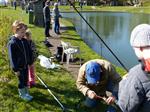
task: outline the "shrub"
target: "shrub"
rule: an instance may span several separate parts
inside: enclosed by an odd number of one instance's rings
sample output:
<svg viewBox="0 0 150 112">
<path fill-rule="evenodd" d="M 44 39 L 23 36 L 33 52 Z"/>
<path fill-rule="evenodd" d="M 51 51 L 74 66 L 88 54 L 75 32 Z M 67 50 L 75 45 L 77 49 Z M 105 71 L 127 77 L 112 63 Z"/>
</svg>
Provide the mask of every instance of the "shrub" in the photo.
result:
<svg viewBox="0 0 150 112">
<path fill-rule="evenodd" d="M 1 73 L 4 71 L 9 69 L 8 60 L 9 62 L 8 58 L 7 43 L 9 39 L 9 35 L 11 34 L 11 25 L 13 21 L 13 19 L 7 16 L 7 17 L 3 15 L 0 17 L 0 55 L 1 53 L 0 58 L 0 62 L 1 68 L 0 69 Z"/>
</svg>

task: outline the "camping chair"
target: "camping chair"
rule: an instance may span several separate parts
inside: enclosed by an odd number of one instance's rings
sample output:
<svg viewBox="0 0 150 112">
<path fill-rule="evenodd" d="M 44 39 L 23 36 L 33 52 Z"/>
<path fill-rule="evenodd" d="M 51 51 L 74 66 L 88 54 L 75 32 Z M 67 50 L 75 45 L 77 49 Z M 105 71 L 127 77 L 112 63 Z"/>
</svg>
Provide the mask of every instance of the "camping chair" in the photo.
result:
<svg viewBox="0 0 150 112">
<path fill-rule="evenodd" d="M 61 44 L 63 48 L 62 58 L 62 62 L 63 62 L 64 56 L 65 53 L 66 55 L 67 61 L 66 62 L 68 66 L 69 64 L 69 62 L 71 58 L 73 62 L 73 55 L 76 54 L 80 54 L 80 51 L 79 46 L 70 46 L 72 45 L 68 42 L 61 41 Z M 81 65 L 81 57 L 80 59 L 80 67 Z"/>
</svg>

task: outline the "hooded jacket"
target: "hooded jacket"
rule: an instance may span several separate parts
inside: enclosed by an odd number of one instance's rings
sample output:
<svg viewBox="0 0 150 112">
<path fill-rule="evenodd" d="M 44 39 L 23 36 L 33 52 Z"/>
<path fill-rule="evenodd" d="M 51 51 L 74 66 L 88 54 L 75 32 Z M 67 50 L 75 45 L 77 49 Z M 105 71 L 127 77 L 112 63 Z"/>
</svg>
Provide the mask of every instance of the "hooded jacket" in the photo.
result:
<svg viewBox="0 0 150 112">
<path fill-rule="evenodd" d="M 132 68 L 127 75 L 127 77 L 122 80 L 119 84 L 118 104 L 120 108 L 123 112 L 149 112 L 150 110 L 150 74 L 146 73 L 142 68 L 142 64 L 139 64 Z"/>
<path fill-rule="evenodd" d="M 8 50 L 10 62 L 10 64 L 14 72 L 16 72 L 23 69 L 23 68 L 27 68 L 27 66 L 32 64 L 33 62 L 32 58 L 31 60 L 32 55 L 31 48 L 30 48 L 28 43 L 26 39 L 22 38 L 23 39 L 19 39 L 14 36 L 13 35 L 8 43 Z"/>
</svg>

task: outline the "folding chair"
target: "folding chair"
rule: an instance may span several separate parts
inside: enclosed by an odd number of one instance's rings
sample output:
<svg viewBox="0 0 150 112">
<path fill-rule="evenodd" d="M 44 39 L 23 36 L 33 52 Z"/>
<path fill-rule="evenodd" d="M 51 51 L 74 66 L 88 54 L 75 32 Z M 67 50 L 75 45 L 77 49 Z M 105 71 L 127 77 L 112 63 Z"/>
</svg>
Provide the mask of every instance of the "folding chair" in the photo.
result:
<svg viewBox="0 0 150 112">
<path fill-rule="evenodd" d="M 72 45 L 68 42 L 61 41 L 61 44 L 63 48 L 62 58 L 62 62 L 63 62 L 64 56 L 65 53 L 66 55 L 67 61 L 66 62 L 68 66 L 69 64 L 69 62 L 71 58 L 73 62 L 73 55 L 75 54 L 79 54 L 80 56 L 80 51 L 79 46 L 70 46 Z M 80 66 L 81 64 L 81 56 L 80 58 Z"/>
</svg>

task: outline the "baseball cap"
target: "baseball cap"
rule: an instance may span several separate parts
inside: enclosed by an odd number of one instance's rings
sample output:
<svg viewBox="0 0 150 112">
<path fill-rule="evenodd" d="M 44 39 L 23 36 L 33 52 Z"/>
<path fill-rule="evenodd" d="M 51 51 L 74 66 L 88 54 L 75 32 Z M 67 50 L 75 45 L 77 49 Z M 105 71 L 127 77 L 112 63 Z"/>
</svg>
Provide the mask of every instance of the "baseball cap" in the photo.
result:
<svg viewBox="0 0 150 112">
<path fill-rule="evenodd" d="M 150 46 L 150 25 L 148 24 L 141 24 L 137 26 L 132 30 L 131 35 L 130 42 L 131 46 L 137 47 L 141 47 Z"/>
<path fill-rule="evenodd" d="M 90 61 L 92 62 L 87 63 L 86 68 L 86 74 L 87 82 L 90 84 L 96 84 L 98 80 L 99 82 L 101 74 L 100 70 L 101 72 L 100 64 L 96 63 L 98 62 L 94 62 Z"/>
</svg>

